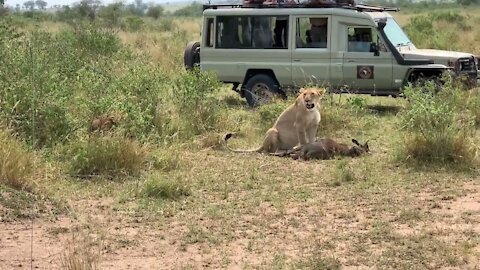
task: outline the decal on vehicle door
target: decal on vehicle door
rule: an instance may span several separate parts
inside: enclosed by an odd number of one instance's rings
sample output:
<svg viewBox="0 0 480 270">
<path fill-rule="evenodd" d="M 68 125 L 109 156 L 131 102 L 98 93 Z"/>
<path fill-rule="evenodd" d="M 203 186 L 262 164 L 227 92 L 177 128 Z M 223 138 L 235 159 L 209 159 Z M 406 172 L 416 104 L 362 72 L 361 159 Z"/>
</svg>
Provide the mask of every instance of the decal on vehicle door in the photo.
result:
<svg viewBox="0 0 480 270">
<path fill-rule="evenodd" d="M 357 78 L 360 79 L 373 79 L 374 77 L 374 66 L 357 66 Z"/>
</svg>

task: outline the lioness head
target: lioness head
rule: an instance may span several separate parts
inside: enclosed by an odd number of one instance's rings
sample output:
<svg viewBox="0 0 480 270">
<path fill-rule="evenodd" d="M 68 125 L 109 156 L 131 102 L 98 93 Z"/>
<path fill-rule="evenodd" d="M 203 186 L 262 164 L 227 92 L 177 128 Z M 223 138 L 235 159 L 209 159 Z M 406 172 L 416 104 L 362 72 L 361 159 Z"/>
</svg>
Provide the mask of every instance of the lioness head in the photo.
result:
<svg viewBox="0 0 480 270">
<path fill-rule="evenodd" d="M 311 110 L 315 108 L 319 103 L 322 96 L 325 94 L 326 90 L 323 88 L 319 89 L 315 88 L 300 88 L 300 93 L 297 99 L 297 103 L 299 102 L 304 105 L 307 110 Z"/>
</svg>

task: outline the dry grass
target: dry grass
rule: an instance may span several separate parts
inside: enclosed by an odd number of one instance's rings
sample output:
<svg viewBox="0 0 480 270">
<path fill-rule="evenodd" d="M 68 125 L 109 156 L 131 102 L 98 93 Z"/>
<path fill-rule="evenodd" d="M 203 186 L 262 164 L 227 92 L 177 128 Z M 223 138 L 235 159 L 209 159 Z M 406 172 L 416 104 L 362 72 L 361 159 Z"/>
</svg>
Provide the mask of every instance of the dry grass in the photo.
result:
<svg viewBox="0 0 480 270">
<path fill-rule="evenodd" d="M 67 241 L 66 246 L 60 256 L 59 260 L 61 269 L 72 270 L 89 270 L 100 269 L 99 265 L 100 255 L 99 245 L 88 236 L 86 235 L 77 235 L 73 232 L 72 238 Z"/>
<path fill-rule="evenodd" d="M 33 186 L 32 178 L 34 160 L 34 156 L 26 150 L 22 144 L 14 139 L 11 135 L 5 131 L 0 131 L 0 183 L 10 186 L 17 189 L 25 189 L 30 190 Z"/>
</svg>

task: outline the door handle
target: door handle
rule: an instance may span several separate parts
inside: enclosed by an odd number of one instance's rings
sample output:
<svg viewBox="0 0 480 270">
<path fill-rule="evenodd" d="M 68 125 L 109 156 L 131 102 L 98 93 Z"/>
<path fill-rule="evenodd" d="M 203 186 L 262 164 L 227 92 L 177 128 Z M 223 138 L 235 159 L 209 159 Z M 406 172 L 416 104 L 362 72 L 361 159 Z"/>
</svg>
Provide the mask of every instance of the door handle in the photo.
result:
<svg viewBox="0 0 480 270">
<path fill-rule="evenodd" d="M 293 61 L 297 62 L 301 62 L 301 60 L 299 59 L 293 59 Z"/>
<path fill-rule="evenodd" d="M 352 63 L 356 61 L 354 60 L 347 60 L 348 63 Z"/>
</svg>

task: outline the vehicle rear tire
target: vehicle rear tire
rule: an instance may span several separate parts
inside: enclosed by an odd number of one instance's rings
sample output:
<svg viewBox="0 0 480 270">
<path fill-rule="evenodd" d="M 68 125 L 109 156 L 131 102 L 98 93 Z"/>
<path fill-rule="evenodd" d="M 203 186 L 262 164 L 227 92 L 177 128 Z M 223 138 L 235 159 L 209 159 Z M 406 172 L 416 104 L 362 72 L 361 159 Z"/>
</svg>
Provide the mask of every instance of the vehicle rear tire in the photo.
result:
<svg viewBox="0 0 480 270">
<path fill-rule="evenodd" d="M 187 45 L 184 51 L 184 64 L 186 69 L 188 70 L 192 69 L 197 65 L 200 63 L 199 53 L 200 43 L 196 41 L 192 41 L 187 44 Z"/>
<path fill-rule="evenodd" d="M 265 104 L 270 103 L 274 97 L 283 97 L 278 84 L 272 77 L 266 74 L 257 74 L 250 78 L 247 82 L 243 90 L 246 100 L 250 107 L 256 107 Z"/>
</svg>

